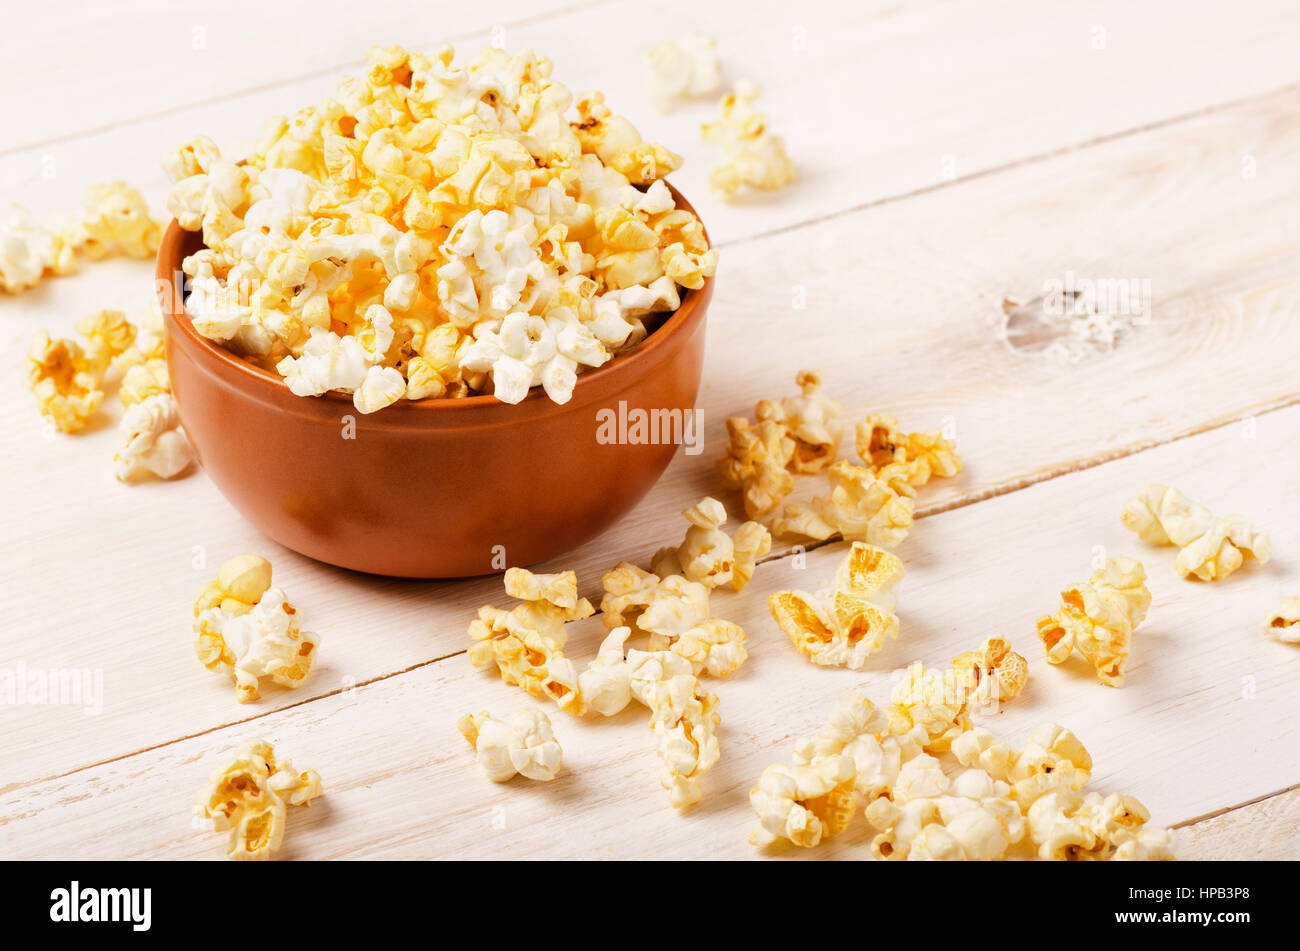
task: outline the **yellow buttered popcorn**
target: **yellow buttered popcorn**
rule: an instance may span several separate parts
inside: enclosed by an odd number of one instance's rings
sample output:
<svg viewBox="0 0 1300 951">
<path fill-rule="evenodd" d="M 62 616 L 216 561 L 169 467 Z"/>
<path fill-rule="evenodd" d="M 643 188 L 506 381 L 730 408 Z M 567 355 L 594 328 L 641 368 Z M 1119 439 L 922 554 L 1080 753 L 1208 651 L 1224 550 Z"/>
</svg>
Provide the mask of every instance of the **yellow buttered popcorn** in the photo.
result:
<svg viewBox="0 0 1300 951">
<path fill-rule="evenodd" d="M 701 133 L 705 142 L 720 148 L 723 157 L 710 169 L 710 184 L 725 199 L 731 200 L 746 189 L 774 190 L 787 186 L 795 180 L 795 169 L 785 149 L 784 139 L 769 130 L 766 117 L 756 111 L 752 104 L 759 94 L 758 86 L 742 79 L 721 101 L 722 118 L 701 125 Z"/>
<path fill-rule="evenodd" d="M 901 542 L 911 530 L 915 505 L 915 491 L 906 480 L 907 473 L 896 466 L 887 467 L 878 474 L 842 459 L 831 465 L 827 472 L 830 489 L 827 495 L 815 497 L 809 502 L 788 504 L 772 524 L 773 536 L 823 540 L 839 535 L 844 541 L 865 542 L 873 545 L 892 546 Z"/>
<path fill-rule="evenodd" d="M 77 331 L 89 340 L 88 351 L 97 362 L 106 370 L 110 364 L 128 350 L 135 343 L 137 328 L 119 311 L 103 310 L 91 317 L 78 322 L 75 326 Z"/>
<path fill-rule="evenodd" d="M 1002 699 L 1012 700 L 1021 693 L 1028 679 L 1028 664 L 1025 658 L 1011 649 L 1010 643 L 1002 637 L 987 638 L 979 650 L 962 653 L 953 659 L 951 667 L 952 675 L 959 688 L 966 694 L 968 704 L 978 706 L 995 703 Z"/>
<path fill-rule="evenodd" d="M 1266 617 L 1262 626 L 1266 635 L 1283 643 L 1292 644 L 1300 644 L 1300 597 L 1291 596 L 1283 599 L 1279 608 Z"/>
<path fill-rule="evenodd" d="M 194 812 L 195 828 L 211 831 L 231 831 L 226 855 L 236 860 L 268 860 L 281 846 L 285 832 L 288 805 L 306 805 L 323 793 L 321 777 L 314 770 L 296 771 L 289 760 L 276 760 L 272 746 L 263 741 L 243 745 L 228 765 L 213 772 L 207 784 L 199 790 Z"/>
<path fill-rule="evenodd" d="M 726 453 L 718 464 L 724 487 L 741 490 L 746 515 L 751 519 L 762 518 L 774 511 L 794 489 L 794 480 L 787 468 L 795 450 L 795 444 L 785 424 L 784 412 L 778 405 L 765 400 L 759 402 L 756 408 L 757 423 L 753 424 L 741 417 L 727 418 L 726 425 L 729 440 Z"/>
<path fill-rule="evenodd" d="M 769 595 L 768 602 L 773 618 L 799 651 L 817 665 L 860 669 L 870 655 L 879 651 L 887 640 L 898 637 L 899 622 L 893 611 L 896 600 L 895 588 L 904 575 L 901 561 L 890 553 L 861 542 L 855 542 L 839 566 L 832 585 L 813 595 L 798 591 L 780 591 Z"/>
<path fill-rule="evenodd" d="M 170 393 L 157 387 L 158 379 L 152 372 L 147 380 L 139 373 L 130 380 L 130 391 L 122 398 L 132 400 L 122 418 L 119 427 L 125 440 L 114 455 L 114 474 L 121 481 L 130 482 L 146 471 L 161 479 L 171 479 L 183 473 L 194 460 L 194 453 L 181 427 L 175 402 Z"/>
<path fill-rule="evenodd" d="M 1114 687 L 1122 686 L 1133 633 L 1145 618 L 1151 598 L 1142 564 L 1133 558 L 1108 559 L 1105 565 L 1094 573 L 1089 582 L 1073 586 L 1062 592 L 1062 607 L 1057 613 L 1039 618 L 1037 625 L 1038 636 L 1045 646 L 1048 663 L 1062 664 L 1075 649 L 1094 667 L 1101 682 Z"/>
<path fill-rule="evenodd" d="M 1210 581 L 1221 579 L 1236 571 L 1248 559 L 1257 559 L 1261 565 L 1271 558 L 1271 542 L 1265 533 L 1255 531 L 1251 523 L 1241 515 L 1216 517 L 1205 507 L 1186 498 L 1176 489 L 1152 483 L 1125 505 L 1121 518 L 1125 526 L 1139 535 L 1145 542 L 1161 545 L 1175 545 L 1181 549 L 1174 566 L 1182 577 Z"/>
<path fill-rule="evenodd" d="M 581 692 L 576 668 L 562 653 L 567 639 L 565 623 L 590 616 L 595 610 L 587 599 L 578 597 L 576 573 L 570 571 L 549 575 L 538 575 L 521 568 L 511 568 L 504 574 L 505 593 L 524 602 L 509 611 L 484 605 L 468 629 L 473 642 L 467 654 L 475 668 L 495 664 L 503 680 L 509 684 L 520 686 L 532 695 L 553 700 L 562 710 L 580 716 L 586 712 L 586 702 Z"/>
<path fill-rule="evenodd" d="M 857 425 L 855 432 L 855 449 L 866 466 L 877 473 L 891 466 L 901 466 L 906 473 L 906 482 L 915 487 L 924 486 L 933 476 L 951 477 L 961 473 L 962 463 L 953 441 L 945 437 L 942 431 L 923 433 L 905 433 L 900 430 L 897 420 L 890 415 L 872 415 Z"/>
<path fill-rule="evenodd" d="M 94 354 L 88 353 L 74 340 L 63 338 L 52 339 L 44 330 L 36 334 L 27 358 L 28 383 L 37 401 L 42 416 L 62 432 L 74 433 L 81 431 L 98 410 L 104 395 L 102 388 L 107 363 Z"/>
<path fill-rule="evenodd" d="M 554 736 L 551 722 L 544 712 L 531 709 L 519 709 L 505 721 L 494 718 L 486 710 L 476 715 L 466 714 L 457 723 L 457 728 L 476 751 L 478 763 L 492 782 L 505 782 L 517 775 L 543 782 L 554 780 L 562 767 L 562 749 Z"/>
<path fill-rule="evenodd" d="M 69 230 L 69 243 L 92 261 L 116 254 L 143 259 L 151 258 L 157 251 L 163 230 L 162 223 L 152 218 L 146 201 L 138 190 L 120 181 L 93 184 L 87 188 L 84 215 Z"/>
<path fill-rule="evenodd" d="M 781 402 L 785 424 L 794 443 L 793 452 L 788 463 L 789 468 L 796 473 L 814 473 L 825 468 L 833 462 L 843 436 L 842 405 L 822 392 L 822 374 L 815 370 L 802 370 L 797 374 L 796 382 L 801 391 L 800 396 L 784 398 Z"/>
<path fill-rule="evenodd" d="M 727 535 L 721 528 L 728 518 L 725 509 L 715 498 L 707 497 L 682 513 L 690 524 L 682 544 L 674 548 L 660 549 L 652 558 L 651 571 L 661 577 L 680 575 L 691 581 L 700 583 L 711 589 L 727 584 L 737 591 L 742 590 L 751 579 L 758 559 L 770 551 L 771 539 L 768 530 L 758 522 L 751 521 L 742 524 L 734 537 Z"/>
<path fill-rule="evenodd" d="M 554 76 L 551 62 L 525 49 L 513 55 L 492 47 L 458 64 L 449 46 L 427 55 L 392 47 L 371 49 L 362 75 L 342 77 L 334 95 L 287 118 L 275 119 L 242 164 L 223 156 L 209 138 L 198 136 L 162 158 L 173 184 L 167 205 L 184 229 L 203 232 L 205 246 L 183 262 L 193 288 L 186 305 L 199 332 L 284 377 L 296 395 L 348 392 L 361 412 L 377 412 L 400 399 L 455 398 L 484 393 L 514 404 L 538 386 L 557 404 L 570 400 L 579 375 L 638 345 L 654 329 L 653 317 L 680 307 L 679 288 L 698 289 L 715 270 L 717 257 L 695 215 L 680 207 L 663 179 L 681 160 L 610 110 L 599 92 L 575 98 Z"/>
<path fill-rule="evenodd" d="M 195 648 L 200 661 L 212 671 L 224 666 L 233 674 L 238 702 L 251 702 L 260 698 L 260 678 L 269 677 L 276 683 L 292 689 L 301 685 L 312 669 L 319 644 L 319 636 L 300 630 L 296 609 L 288 601 L 282 590 L 271 586 L 271 564 L 257 555 L 245 555 L 230 559 L 221 565 L 217 579 L 201 588 L 194 607 Z"/>
</svg>

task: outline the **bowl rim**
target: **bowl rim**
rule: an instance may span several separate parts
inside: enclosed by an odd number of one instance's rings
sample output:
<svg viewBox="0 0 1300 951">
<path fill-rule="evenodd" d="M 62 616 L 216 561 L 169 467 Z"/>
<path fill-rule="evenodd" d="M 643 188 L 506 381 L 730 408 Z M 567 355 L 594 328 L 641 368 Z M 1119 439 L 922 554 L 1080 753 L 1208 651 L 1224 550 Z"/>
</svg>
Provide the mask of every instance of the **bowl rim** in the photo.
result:
<svg viewBox="0 0 1300 951">
<path fill-rule="evenodd" d="M 491 393 L 458 398 L 435 397 L 413 400 L 402 399 L 374 415 L 381 417 L 393 413 L 425 412 L 464 413 L 482 412 L 490 407 L 523 406 L 545 400 L 553 409 L 585 405 L 577 397 L 586 396 L 602 385 L 617 386 L 615 379 L 654 359 L 692 319 L 705 301 L 709 299 L 714 277 L 710 274 L 699 288 L 684 290 L 679 307 L 637 346 L 597 367 L 578 374 L 573 396 L 566 404 L 555 404 L 540 386 L 533 386 L 519 403 L 509 405 Z M 290 390 L 283 377 L 243 359 L 195 329 L 182 297 L 177 294 L 173 277 L 181 272 L 182 248 L 189 237 L 201 233 L 184 230 L 173 217 L 165 229 L 156 258 L 156 292 L 168 326 L 175 326 L 211 360 L 241 376 L 256 387 L 269 388 L 276 394 L 305 400 L 320 399 L 352 405 L 352 395 L 334 389 L 312 397 L 299 397 Z M 692 204 L 664 178 L 678 208 L 691 212 L 701 223 L 708 246 L 713 247 L 706 227 Z"/>
</svg>

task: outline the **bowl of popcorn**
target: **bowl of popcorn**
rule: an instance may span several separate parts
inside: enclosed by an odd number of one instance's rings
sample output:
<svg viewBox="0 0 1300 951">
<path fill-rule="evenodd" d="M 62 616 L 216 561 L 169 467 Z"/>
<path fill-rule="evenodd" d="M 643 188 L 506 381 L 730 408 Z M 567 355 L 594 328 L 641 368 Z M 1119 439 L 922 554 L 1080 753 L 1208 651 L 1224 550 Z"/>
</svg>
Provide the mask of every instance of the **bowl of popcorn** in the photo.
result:
<svg viewBox="0 0 1300 951">
<path fill-rule="evenodd" d="M 692 207 L 663 179 L 681 160 L 609 110 L 599 92 L 575 96 L 552 78 L 549 60 L 490 48 L 461 65 L 448 47 L 428 56 L 387 48 L 371 50 L 363 77 L 344 76 L 334 97 L 268 124 L 258 144 L 240 161 L 225 159 L 209 138 L 197 137 L 164 157 L 173 220 L 159 246 L 157 285 L 167 325 L 167 356 L 178 413 L 204 469 L 235 507 L 272 539 L 320 561 L 376 574 L 457 578 L 540 561 L 580 545 L 638 503 L 689 436 L 717 255 Z"/>
</svg>

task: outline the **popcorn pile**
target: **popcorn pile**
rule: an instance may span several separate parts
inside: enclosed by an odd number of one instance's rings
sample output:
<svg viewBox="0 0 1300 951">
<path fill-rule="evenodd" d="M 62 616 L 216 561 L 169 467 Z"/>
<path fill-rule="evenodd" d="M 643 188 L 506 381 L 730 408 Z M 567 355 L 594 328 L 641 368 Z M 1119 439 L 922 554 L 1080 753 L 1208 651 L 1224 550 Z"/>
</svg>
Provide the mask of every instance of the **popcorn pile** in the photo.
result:
<svg viewBox="0 0 1300 951">
<path fill-rule="evenodd" d="M 737 416 L 726 420 L 729 442 L 718 468 L 726 487 L 740 490 L 747 515 L 756 520 L 773 514 L 795 487 L 793 475 L 826 471 L 830 492 L 805 503 L 788 503 L 773 520 L 771 530 L 776 537 L 823 540 L 837 535 L 847 541 L 890 547 L 903 541 L 912 526 L 916 491 L 934 476 L 949 477 L 961 472 L 961 462 L 953 442 L 940 432 L 904 434 L 893 417 L 873 415 L 856 426 L 855 448 L 864 465 L 835 460 L 844 431 L 841 404 L 822 393 L 822 377 L 817 371 L 801 371 L 796 378 L 801 394 L 778 401 L 760 400 L 755 406 L 755 422 Z"/>
<path fill-rule="evenodd" d="M 562 749 L 554 736 L 551 722 L 543 712 L 526 708 L 518 710 L 506 721 L 494 718 L 487 711 L 463 716 L 457 723 L 458 730 L 475 749 L 478 763 L 492 782 L 506 782 L 516 775 L 542 782 L 554 780 L 562 767 Z"/>
<path fill-rule="evenodd" d="M 321 777 L 313 770 L 296 772 L 289 760 L 276 760 L 272 746 L 264 742 L 255 742 L 241 746 L 230 764 L 213 772 L 206 786 L 199 790 L 194 812 L 194 827 L 207 831 L 231 831 L 226 855 L 236 860 L 267 860 L 280 848 L 285 833 L 288 806 L 307 805 L 322 793 Z"/>
<path fill-rule="evenodd" d="M 154 256 L 160 241 L 163 226 L 151 217 L 143 196 L 135 189 L 119 181 L 93 184 L 87 189 L 83 214 L 64 223 L 49 227 L 39 224 L 29 211 L 14 203 L 0 215 L 0 292 L 17 293 L 34 286 L 48 275 L 60 276 L 73 273 L 79 268 L 80 258 L 98 260 L 116 254 L 145 259 Z"/>
<path fill-rule="evenodd" d="M 202 587 L 194 606 L 195 649 L 200 661 L 211 671 L 225 666 L 234 677 L 237 700 L 242 703 L 259 700 L 260 678 L 269 677 L 276 683 L 292 689 L 301 685 L 312 669 L 319 644 L 318 635 L 300 630 L 296 610 L 288 601 L 283 590 L 271 586 L 272 570 L 269 560 L 249 553 L 228 560 L 220 566 L 217 578 Z"/>
<path fill-rule="evenodd" d="M 921 674 L 900 684 L 889 709 L 882 711 L 862 692 L 844 692 L 822 732 L 797 743 L 792 762 L 769 765 L 749 796 L 760 823 L 751 840 L 759 846 L 784 841 L 810 848 L 848 828 L 860 808 L 876 834 L 870 846 L 874 857 L 895 860 L 991 860 L 1010 857 L 1017 846 L 1044 859 L 1170 859 L 1171 836 L 1168 830 L 1144 827 L 1149 815 L 1134 797 L 1081 792 L 1090 777 L 1092 759 L 1073 733 L 1051 723 L 1032 731 L 1024 749 L 1016 751 L 985 730 L 972 727 L 961 711 L 960 694 L 937 703 L 926 690 L 924 700 L 917 700 L 917 684 L 931 679 Z M 948 751 L 964 769 L 952 776 L 935 754 Z"/>
<path fill-rule="evenodd" d="M 459 66 L 448 46 L 427 57 L 394 47 L 370 50 L 364 77 L 343 77 L 335 97 L 269 124 L 261 142 L 243 164 L 224 159 L 210 139 L 198 137 L 163 158 L 173 183 L 167 205 L 183 228 L 202 232 L 206 247 L 183 262 L 193 286 L 187 307 L 199 332 L 282 376 L 298 396 L 349 391 L 359 412 L 373 412 L 398 400 L 492 393 L 505 402 L 517 403 L 537 384 L 558 404 L 570 399 L 578 374 L 636 346 L 649 333 L 648 316 L 677 309 L 680 288 L 699 289 L 717 265 L 698 218 L 677 206 L 662 178 L 680 165 L 680 157 L 642 137 L 595 92 L 577 97 L 552 77 L 552 63 L 526 50 L 512 56 L 491 47 Z"/>
<path fill-rule="evenodd" d="M 836 572 L 831 585 L 811 595 L 801 591 L 777 591 L 768 596 L 769 608 L 780 629 L 788 636 L 799 652 L 818 665 L 861 669 L 868 657 L 881 649 L 887 639 L 898 638 L 899 622 L 893 611 L 896 599 L 895 589 L 903 576 L 903 564 L 897 556 L 861 542 L 854 542 Z"/>
<path fill-rule="evenodd" d="M 700 677 L 727 677 L 747 660 L 746 637 L 741 626 L 711 615 L 710 591 L 725 585 L 739 592 L 751 580 L 757 559 L 770 550 L 770 536 L 758 522 L 744 522 L 732 537 L 721 529 L 727 515 L 718 501 L 707 497 L 683 513 L 690 524 L 681 545 L 659 549 L 652 558 L 652 572 L 625 561 L 603 576 L 602 621 L 609 630 L 594 659 L 580 672 L 563 653 L 567 638 L 566 623 L 591 616 L 595 610 L 587 599 L 578 597 L 576 573 L 540 575 L 515 567 L 504 573 L 505 592 L 524 602 L 508 611 L 484 605 L 471 625 L 469 659 L 476 668 L 494 664 L 503 680 L 538 697 L 553 699 L 562 710 L 581 717 L 590 710 L 608 718 L 624 710 L 633 699 L 647 707 L 663 768 L 661 778 L 675 808 L 684 808 L 701 800 L 701 777 L 720 756 L 716 735 L 718 697 L 700 687 Z M 633 637 L 644 643 L 644 650 L 627 646 Z"/>
<path fill-rule="evenodd" d="M 1226 577 L 1241 567 L 1245 560 L 1253 558 L 1264 564 L 1271 558 L 1271 544 L 1267 535 L 1256 531 L 1244 516 L 1238 515 L 1217 518 L 1205 507 L 1186 498 L 1178 490 L 1155 484 L 1146 487 L 1125 505 L 1121 518 L 1124 524 L 1146 542 L 1159 545 L 1175 545 L 1181 549 L 1174 566 L 1182 577 L 1210 581 Z"/>
</svg>

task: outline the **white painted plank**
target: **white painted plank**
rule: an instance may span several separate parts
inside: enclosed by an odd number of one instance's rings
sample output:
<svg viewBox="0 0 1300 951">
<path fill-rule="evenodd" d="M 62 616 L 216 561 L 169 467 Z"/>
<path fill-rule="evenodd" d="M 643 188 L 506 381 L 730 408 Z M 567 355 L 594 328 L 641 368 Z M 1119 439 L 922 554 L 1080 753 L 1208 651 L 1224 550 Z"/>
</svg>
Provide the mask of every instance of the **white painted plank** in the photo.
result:
<svg viewBox="0 0 1300 951">
<path fill-rule="evenodd" d="M 1293 861 L 1300 860 L 1300 796 L 1300 790 L 1292 790 L 1191 825 L 1178 832 L 1182 858 L 1209 861 L 1246 860 Z"/>
<path fill-rule="evenodd" d="M 1297 397 L 1294 252 L 1300 204 L 1288 169 L 1300 158 L 1300 131 L 1290 119 L 1294 96 L 1283 96 L 818 225 L 791 240 L 775 237 L 736 246 L 725 253 L 712 313 L 703 406 L 706 452 L 678 458 L 654 492 L 614 532 L 561 561 L 590 577 L 626 557 L 642 557 L 681 533 L 678 511 L 705 493 L 719 492 L 711 462 L 721 450 L 723 417 L 750 409 L 755 398 L 786 392 L 796 367 L 820 364 L 849 415 L 889 409 L 910 426 L 935 426 L 951 415 L 968 468 L 959 479 L 934 485 L 921 501 L 930 508 L 958 504 Z M 460 650 L 466 617 L 495 586 L 485 581 L 438 585 L 377 580 L 334 571 L 276 549 L 233 513 L 201 474 L 177 483 L 119 487 L 105 471 L 117 438 L 111 424 L 81 438 L 46 438 L 21 383 L 21 346 L 38 325 L 67 326 L 100 306 L 133 308 L 145 292 L 150 268 L 134 262 L 109 262 L 0 304 L 0 329 L 10 334 L 0 369 L 0 449 L 9 504 L 0 513 L 6 576 L 26 579 L 10 595 L 0 654 L 36 665 L 104 668 L 107 695 L 105 715 L 90 719 L 73 710 L 1 710 L 0 753 L 6 783 L 47 777 L 251 715 L 232 703 L 227 682 L 198 668 L 190 652 L 189 609 L 194 593 L 224 557 L 250 549 L 269 553 L 290 595 L 326 639 L 321 669 L 299 693 L 272 693 L 253 710 L 261 712 Z M 1067 369 L 1011 351 L 995 334 L 996 302 L 1005 292 L 1029 296 L 1068 267 L 1093 276 L 1151 276 L 1157 297 L 1152 321 L 1110 355 Z M 1255 179 L 1239 178 L 1239 151 L 1247 146 L 1258 159 Z M 792 311 L 788 289 L 803 286 L 808 309 Z M 196 545 L 206 553 L 206 568 L 190 567 Z"/>
<path fill-rule="evenodd" d="M 556 783 L 492 785 L 481 776 L 453 725 L 458 714 L 485 708 L 501 714 L 533 700 L 457 656 L 374 684 L 36 785 L 11 787 L 0 796 L 0 832 L 14 857 L 218 857 L 220 837 L 189 832 L 186 813 L 193 791 L 233 744 L 264 735 L 301 768 L 317 768 L 325 779 L 326 797 L 291 821 L 288 856 L 303 858 L 548 857 L 750 857 L 748 790 L 766 764 L 788 755 L 793 738 L 818 728 L 839 689 L 864 682 L 885 700 L 892 671 L 917 658 L 934 665 L 1002 630 L 1032 662 L 1026 693 L 992 718 L 991 727 L 1016 742 L 1040 721 L 1055 720 L 1072 727 L 1093 753 L 1095 788 L 1133 793 L 1149 806 L 1154 823 L 1174 824 L 1293 785 L 1300 777 L 1300 731 L 1293 714 L 1300 651 L 1262 638 L 1256 625 L 1283 592 L 1300 588 L 1300 562 L 1288 545 L 1300 529 L 1300 502 L 1288 490 L 1288 466 L 1300 428 L 1300 407 L 1266 415 L 1250 440 L 1229 426 L 923 521 L 899 550 L 908 570 L 900 595 L 901 635 L 861 674 L 816 668 L 799 658 L 766 615 L 763 594 L 777 587 L 815 585 L 839 559 L 839 549 L 816 549 L 802 571 L 791 557 L 763 566 L 746 593 L 719 597 L 714 608 L 747 627 L 752 657 L 736 676 L 713 685 L 721 699 L 723 760 L 706 778 L 706 799 L 697 810 L 678 816 L 658 787 L 651 738 L 638 711 L 602 723 L 553 714 L 569 768 Z M 1035 615 L 1055 608 L 1059 588 L 1086 575 L 1097 548 L 1144 559 L 1154 597 L 1149 619 L 1137 634 L 1125 688 L 1102 687 L 1078 662 L 1049 668 L 1032 632 Z M 1131 490 L 1156 479 L 1174 480 L 1190 495 L 1222 510 L 1241 509 L 1273 534 L 1277 558 L 1213 586 L 1184 581 L 1173 572 L 1173 549 L 1148 548 L 1119 525 L 1118 512 Z M 865 828 L 860 824 L 840 842 L 807 856 L 864 856 Z M 589 658 L 601 631 L 594 618 L 575 629 L 570 655 Z M 335 652 L 361 639 L 372 652 L 380 641 L 349 632 L 335 637 Z M 1238 854 L 1249 854 L 1256 840 L 1243 838 Z"/>
</svg>

